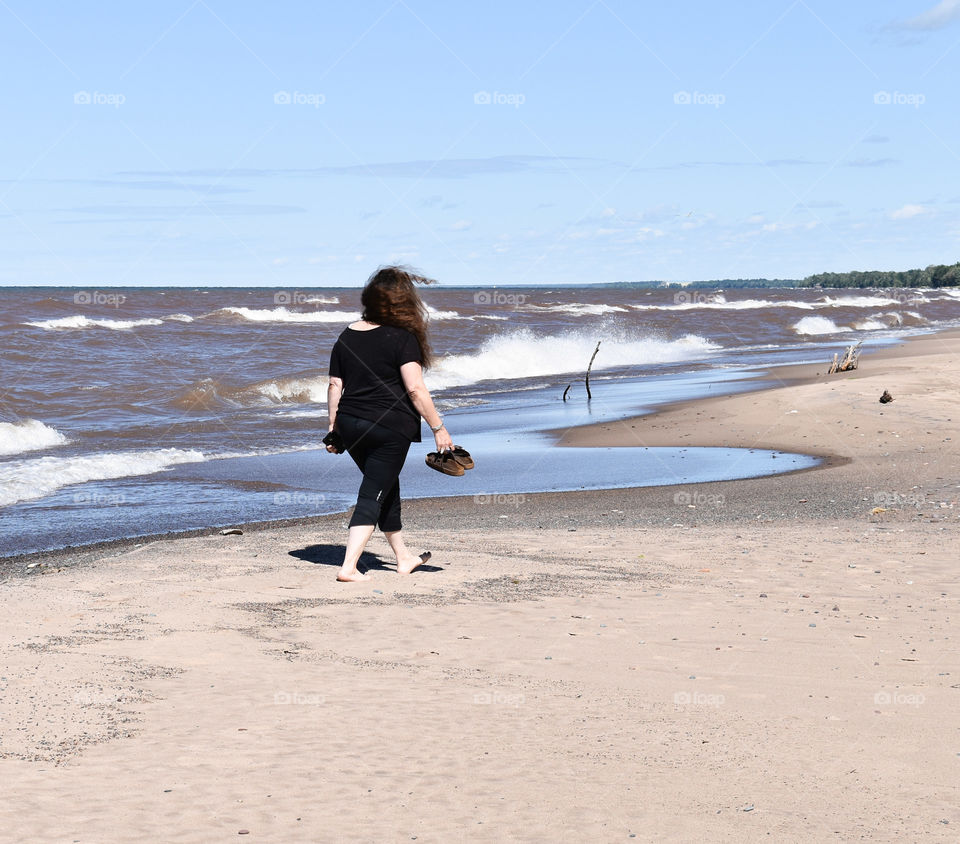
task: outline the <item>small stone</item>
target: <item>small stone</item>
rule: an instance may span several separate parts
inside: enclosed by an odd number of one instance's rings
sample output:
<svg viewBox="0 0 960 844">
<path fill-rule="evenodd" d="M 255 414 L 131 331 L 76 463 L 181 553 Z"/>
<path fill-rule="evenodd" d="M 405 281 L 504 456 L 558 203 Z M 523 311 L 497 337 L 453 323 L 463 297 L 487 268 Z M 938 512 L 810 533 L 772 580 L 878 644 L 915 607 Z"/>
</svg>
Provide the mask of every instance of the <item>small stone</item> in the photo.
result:
<svg viewBox="0 0 960 844">
<path fill-rule="evenodd" d="M 235 535 L 243 535 L 243 531 L 237 528 L 232 528 L 230 529 L 225 529 L 220 531 L 220 535 L 224 536 Z M 241 834 L 249 834 L 245 832 Z"/>
<path fill-rule="evenodd" d="M 240 829 L 237 834 L 240 835 L 245 835 L 249 834 L 249 830 L 245 829 Z"/>
<path fill-rule="evenodd" d="M 814 628 L 817 626 L 816 623 L 811 623 L 807 625 L 809 626 L 807 627 Z"/>
<path fill-rule="evenodd" d="M 761 598 L 768 598 L 767 593 L 763 593 L 763 592 L 759 594 L 760 599 Z"/>
<path fill-rule="evenodd" d="M 745 812 L 749 812 L 754 810 L 754 805 L 751 804 L 751 805 L 744 807 L 743 811 Z"/>
</svg>

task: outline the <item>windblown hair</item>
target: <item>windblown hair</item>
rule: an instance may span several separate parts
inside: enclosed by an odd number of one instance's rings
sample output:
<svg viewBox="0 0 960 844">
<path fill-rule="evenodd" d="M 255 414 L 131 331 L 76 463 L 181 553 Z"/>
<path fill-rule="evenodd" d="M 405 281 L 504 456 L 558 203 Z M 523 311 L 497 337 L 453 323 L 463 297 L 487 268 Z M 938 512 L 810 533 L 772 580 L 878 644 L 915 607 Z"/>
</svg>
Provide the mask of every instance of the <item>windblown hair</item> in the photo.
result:
<svg viewBox="0 0 960 844">
<path fill-rule="evenodd" d="M 421 351 L 421 365 L 427 370 L 434 356 L 427 337 L 428 313 L 416 289 L 415 284 L 435 284 L 434 280 L 415 273 L 409 268 L 401 266 L 386 266 L 378 269 L 368 280 L 361 294 L 361 301 L 363 308 L 362 319 L 376 324 L 393 326 L 405 329 L 414 335 L 419 343 Z"/>
</svg>

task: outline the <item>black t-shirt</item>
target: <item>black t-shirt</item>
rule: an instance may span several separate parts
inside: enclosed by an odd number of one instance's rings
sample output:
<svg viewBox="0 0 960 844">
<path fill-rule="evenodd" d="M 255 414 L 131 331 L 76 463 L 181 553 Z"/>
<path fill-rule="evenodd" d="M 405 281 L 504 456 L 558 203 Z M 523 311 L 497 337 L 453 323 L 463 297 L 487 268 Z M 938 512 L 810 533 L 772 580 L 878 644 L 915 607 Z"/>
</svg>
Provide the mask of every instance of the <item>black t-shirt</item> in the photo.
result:
<svg viewBox="0 0 960 844">
<path fill-rule="evenodd" d="M 400 368 L 403 364 L 421 361 L 421 350 L 416 337 L 405 329 L 383 325 L 369 330 L 345 329 L 340 335 L 331 352 L 329 375 L 343 380 L 343 393 L 337 411 L 362 419 L 370 420 L 402 434 L 414 442 L 421 442 L 421 419 L 403 385 Z"/>
</svg>

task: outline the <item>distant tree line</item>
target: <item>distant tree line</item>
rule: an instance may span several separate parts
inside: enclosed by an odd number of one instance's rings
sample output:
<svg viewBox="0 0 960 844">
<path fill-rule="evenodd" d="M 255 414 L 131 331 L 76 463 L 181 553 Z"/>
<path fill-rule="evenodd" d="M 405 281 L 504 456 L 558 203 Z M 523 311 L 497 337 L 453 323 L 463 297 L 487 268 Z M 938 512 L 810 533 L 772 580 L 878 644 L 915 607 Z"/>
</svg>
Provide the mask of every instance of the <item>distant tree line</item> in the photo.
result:
<svg viewBox="0 0 960 844">
<path fill-rule="evenodd" d="M 960 262 L 952 265 L 930 265 L 923 269 L 914 269 L 903 271 L 857 271 L 841 273 L 821 273 L 801 279 L 768 279 L 764 278 L 707 280 L 686 282 L 649 281 L 641 282 L 618 282 L 596 285 L 602 287 L 641 289 L 659 288 L 676 289 L 717 289 L 762 288 L 818 287 L 829 288 L 890 288 L 947 287 L 960 286 Z"/>
<path fill-rule="evenodd" d="M 808 276 L 799 282 L 799 286 L 806 287 L 850 288 L 887 287 L 898 288 L 937 287 L 950 287 L 960 285 L 960 262 L 952 265 L 930 265 L 923 269 L 915 269 L 903 271 L 858 271 L 842 273 L 824 273 Z"/>
</svg>

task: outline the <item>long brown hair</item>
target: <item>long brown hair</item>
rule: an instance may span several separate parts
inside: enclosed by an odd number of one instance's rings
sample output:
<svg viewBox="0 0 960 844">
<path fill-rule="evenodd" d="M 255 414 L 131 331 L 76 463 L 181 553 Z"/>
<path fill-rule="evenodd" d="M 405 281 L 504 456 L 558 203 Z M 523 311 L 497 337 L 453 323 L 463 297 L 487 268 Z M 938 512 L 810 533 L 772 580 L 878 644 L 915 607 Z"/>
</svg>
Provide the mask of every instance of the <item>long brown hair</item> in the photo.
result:
<svg viewBox="0 0 960 844">
<path fill-rule="evenodd" d="M 393 326 L 405 329 L 414 335 L 419 343 L 421 351 L 421 365 L 427 370 L 434 356 L 427 337 L 428 313 L 416 289 L 414 284 L 435 284 L 434 280 L 415 273 L 409 268 L 401 266 L 385 266 L 379 268 L 368 280 L 361 294 L 361 301 L 363 308 L 362 319 L 376 324 Z"/>
</svg>

